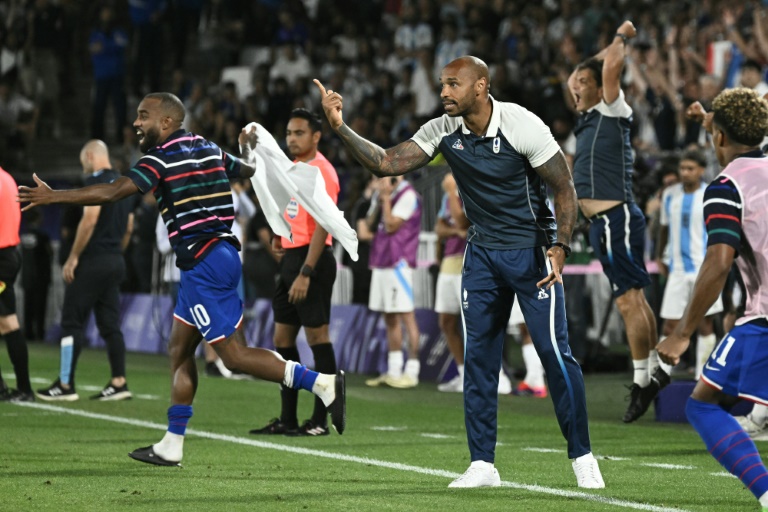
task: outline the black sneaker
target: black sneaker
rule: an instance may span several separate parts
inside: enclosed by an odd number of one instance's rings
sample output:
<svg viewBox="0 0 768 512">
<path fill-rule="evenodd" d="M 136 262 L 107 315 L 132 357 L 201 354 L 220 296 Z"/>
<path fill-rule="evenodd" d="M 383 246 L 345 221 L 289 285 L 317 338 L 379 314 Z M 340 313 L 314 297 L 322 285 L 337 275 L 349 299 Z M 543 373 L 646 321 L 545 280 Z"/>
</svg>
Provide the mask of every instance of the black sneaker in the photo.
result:
<svg viewBox="0 0 768 512">
<path fill-rule="evenodd" d="M 333 427 L 340 435 L 344 432 L 346 425 L 346 417 L 345 372 L 340 370 L 336 373 L 335 380 L 335 398 L 333 402 L 326 407 L 331 416 L 331 422 Z"/>
<path fill-rule="evenodd" d="M 298 427 L 294 426 L 289 426 L 284 423 L 278 418 L 274 418 L 264 427 L 250 430 L 249 433 L 255 435 L 297 435 Z"/>
<path fill-rule="evenodd" d="M 35 402 L 35 397 L 32 392 L 24 392 L 16 389 L 10 390 L 6 389 L 4 393 L 0 394 L 0 401 L 5 401 L 13 403 L 24 402 Z"/>
<path fill-rule="evenodd" d="M 76 392 L 74 387 L 70 387 L 69 389 L 64 389 L 61 385 L 60 381 L 57 379 L 50 387 L 37 390 L 36 394 L 39 399 L 46 401 L 75 401 L 79 400 L 79 396 Z"/>
<path fill-rule="evenodd" d="M 153 446 L 146 446 L 148 447 L 139 448 L 129 453 L 128 455 L 135 460 L 160 466 L 176 466 L 181 467 L 180 461 L 175 462 L 166 460 L 154 453 Z"/>
<path fill-rule="evenodd" d="M 647 387 L 640 387 L 638 384 L 634 383 L 628 388 L 630 391 L 629 399 L 630 403 L 622 420 L 625 423 L 630 423 L 638 419 L 647 411 L 660 389 L 660 383 L 653 377 L 650 383 Z"/>
<path fill-rule="evenodd" d="M 122 386 L 118 387 L 108 383 L 103 390 L 99 393 L 90 397 L 91 400 L 108 401 L 117 401 L 131 399 L 133 394 L 127 389 L 127 383 Z"/>
<path fill-rule="evenodd" d="M 286 433 L 287 436 L 295 436 L 299 437 L 306 436 L 325 436 L 329 435 L 329 430 L 328 426 L 317 423 L 310 419 L 304 422 L 296 431 Z"/>
<path fill-rule="evenodd" d="M 659 391 L 667 386 L 671 381 L 671 376 L 662 370 L 659 366 L 654 372 L 651 378 L 655 380 L 659 385 Z"/>
</svg>

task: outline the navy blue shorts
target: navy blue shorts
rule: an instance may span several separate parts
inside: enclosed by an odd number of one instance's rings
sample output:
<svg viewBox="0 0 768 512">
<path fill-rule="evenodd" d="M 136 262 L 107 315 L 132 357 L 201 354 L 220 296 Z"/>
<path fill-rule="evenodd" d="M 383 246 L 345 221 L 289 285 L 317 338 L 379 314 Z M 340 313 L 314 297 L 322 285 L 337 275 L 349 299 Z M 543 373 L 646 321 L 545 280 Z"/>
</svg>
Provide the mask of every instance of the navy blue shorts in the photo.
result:
<svg viewBox="0 0 768 512">
<path fill-rule="evenodd" d="M 176 307 L 173 314 L 177 320 L 197 328 L 208 343 L 213 344 L 222 341 L 232 335 L 241 325 L 243 318 L 243 304 L 237 292 L 237 287 L 242 275 L 242 267 L 237 250 L 228 242 L 218 242 L 212 251 L 200 262 L 190 270 L 182 270 Z"/>
<path fill-rule="evenodd" d="M 645 241 L 645 232 L 646 226 L 644 214 L 635 203 L 623 203 L 591 218 L 591 223 L 589 236 L 591 245 L 603 268 L 605 274 L 610 280 L 614 297 L 619 297 L 631 289 L 644 288 L 650 284 L 650 279 L 644 263 Z"/>
<path fill-rule="evenodd" d="M 755 402 L 768 405 L 768 381 L 765 377 L 768 373 L 768 323 L 764 318 L 735 326 L 719 343 L 704 366 L 701 377 L 704 382 L 728 395 L 740 397 Z"/>
</svg>

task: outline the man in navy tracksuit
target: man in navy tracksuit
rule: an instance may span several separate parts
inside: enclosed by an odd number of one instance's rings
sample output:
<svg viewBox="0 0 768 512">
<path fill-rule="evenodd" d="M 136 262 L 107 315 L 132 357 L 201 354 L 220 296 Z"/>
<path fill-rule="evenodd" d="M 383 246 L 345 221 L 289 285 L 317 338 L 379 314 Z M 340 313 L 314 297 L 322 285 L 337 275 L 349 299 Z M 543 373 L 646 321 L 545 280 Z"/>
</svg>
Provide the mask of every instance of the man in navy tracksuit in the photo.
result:
<svg viewBox="0 0 768 512">
<path fill-rule="evenodd" d="M 425 166 L 439 151 L 449 163 L 456 180 L 470 226 L 463 266 L 461 306 L 466 328 L 464 397 L 466 426 L 472 463 L 469 469 L 449 486 L 463 488 L 501 485 L 494 463 L 497 427 L 497 389 L 504 336 L 513 303 L 516 296 L 545 369 L 558 420 L 566 440 L 580 488 L 601 488 L 605 486 L 590 445 L 583 378 L 569 347 L 561 273 L 577 212 L 576 194 L 566 160 L 546 125 L 536 116 L 517 105 L 492 99 L 487 65 L 479 59 L 468 56 L 454 60 L 444 68 L 440 80 L 445 115 L 424 124 L 412 139 L 386 150 L 360 137 L 342 122 L 342 96 L 316 82 L 323 98 L 323 107 L 331 125 L 357 160 L 377 176 L 396 176 Z M 548 205 L 545 192 L 547 184 L 554 193 L 558 225 Z"/>
</svg>

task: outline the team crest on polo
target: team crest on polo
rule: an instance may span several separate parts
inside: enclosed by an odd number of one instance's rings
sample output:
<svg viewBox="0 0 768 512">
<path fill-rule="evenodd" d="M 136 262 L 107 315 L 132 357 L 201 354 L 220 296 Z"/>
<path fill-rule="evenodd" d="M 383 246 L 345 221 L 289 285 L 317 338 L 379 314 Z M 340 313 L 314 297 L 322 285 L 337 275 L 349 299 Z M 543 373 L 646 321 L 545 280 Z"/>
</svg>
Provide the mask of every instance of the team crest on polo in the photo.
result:
<svg viewBox="0 0 768 512">
<path fill-rule="evenodd" d="M 293 219 L 297 216 L 298 212 L 298 204 L 296 200 L 292 198 L 286 207 L 286 214 L 287 214 L 289 218 Z"/>
<path fill-rule="evenodd" d="M 453 149 L 463 150 L 464 148 L 460 139 L 457 139 L 452 146 Z"/>
</svg>

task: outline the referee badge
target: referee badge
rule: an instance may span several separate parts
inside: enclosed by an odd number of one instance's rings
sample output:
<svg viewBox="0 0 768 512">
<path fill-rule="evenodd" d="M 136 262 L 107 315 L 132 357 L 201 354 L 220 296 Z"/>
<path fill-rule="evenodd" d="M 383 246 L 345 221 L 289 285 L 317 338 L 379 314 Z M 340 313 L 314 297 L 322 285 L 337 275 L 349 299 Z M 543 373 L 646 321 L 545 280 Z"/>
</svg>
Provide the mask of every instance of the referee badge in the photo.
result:
<svg viewBox="0 0 768 512">
<path fill-rule="evenodd" d="M 493 152 L 496 154 L 498 154 L 500 150 L 500 139 L 499 137 L 495 137 L 493 140 Z"/>
</svg>

